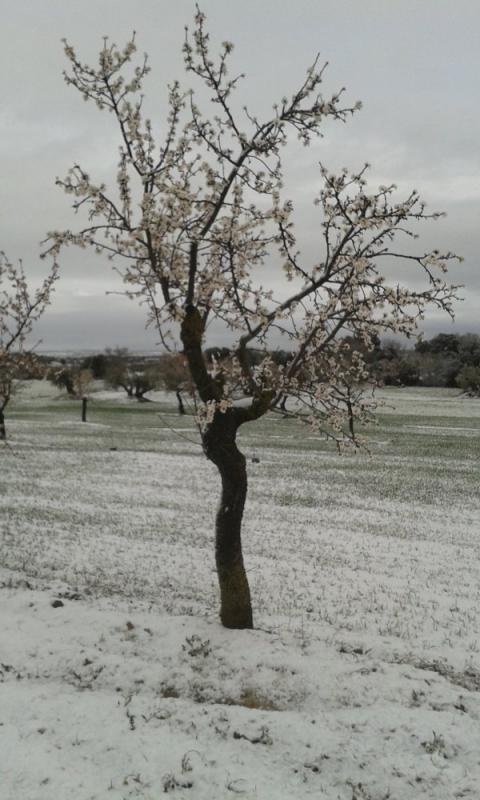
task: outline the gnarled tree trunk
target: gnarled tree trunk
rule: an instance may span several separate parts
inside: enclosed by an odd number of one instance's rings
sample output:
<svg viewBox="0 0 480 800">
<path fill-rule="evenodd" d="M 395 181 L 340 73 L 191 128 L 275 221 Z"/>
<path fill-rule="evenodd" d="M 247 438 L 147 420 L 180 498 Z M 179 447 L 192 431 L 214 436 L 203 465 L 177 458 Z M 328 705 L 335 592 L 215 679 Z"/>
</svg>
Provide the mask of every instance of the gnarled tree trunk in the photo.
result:
<svg viewBox="0 0 480 800">
<path fill-rule="evenodd" d="M 236 436 L 239 426 L 251 418 L 236 408 L 229 408 L 223 413 L 217 407 L 212 420 L 207 426 L 202 436 L 205 454 L 217 467 L 221 476 L 222 492 L 216 519 L 216 562 L 221 598 L 220 618 L 224 627 L 240 629 L 253 627 L 250 591 L 243 561 L 241 541 L 241 526 L 247 491 L 247 479 L 245 458 L 236 445 Z M 192 379 L 203 402 L 208 403 L 217 403 L 223 394 L 221 388 L 207 371 L 201 347 L 205 321 L 194 306 L 190 305 L 186 307 L 181 329 L 181 336 Z"/>
<path fill-rule="evenodd" d="M 203 438 L 205 452 L 208 458 L 216 465 L 221 477 L 222 488 L 220 504 L 216 515 L 216 541 L 215 546 L 216 564 L 221 596 L 220 622 L 226 627 L 238 629 L 253 628 L 253 622 L 250 591 L 243 560 L 241 541 L 241 527 L 247 491 L 247 477 L 245 457 L 238 448 L 235 441 L 238 424 L 234 408 L 224 413 L 217 411 Z"/>
</svg>

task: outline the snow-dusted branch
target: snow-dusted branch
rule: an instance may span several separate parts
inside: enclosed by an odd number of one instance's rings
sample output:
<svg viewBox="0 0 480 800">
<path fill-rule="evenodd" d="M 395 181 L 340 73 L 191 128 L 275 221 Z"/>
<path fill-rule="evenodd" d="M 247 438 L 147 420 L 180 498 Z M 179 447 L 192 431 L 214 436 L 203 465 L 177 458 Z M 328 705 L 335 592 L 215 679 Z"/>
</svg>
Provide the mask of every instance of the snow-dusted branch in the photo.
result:
<svg viewBox="0 0 480 800">
<path fill-rule="evenodd" d="M 14 380 L 26 370 L 33 371 L 37 368 L 36 360 L 31 348 L 26 343 L 36 321 L 41 317 L 50 301 L 54 283 L 58 276 L 58 268 L 55 262 L 50 271 L 36 290 L 32 291 L 29 287 L 22 262 L 12 262 L 3 251 L 0 251 L 0 438 L 5 439 L 5 429 L 4 412 L 12 394 Z"/>
</svg>

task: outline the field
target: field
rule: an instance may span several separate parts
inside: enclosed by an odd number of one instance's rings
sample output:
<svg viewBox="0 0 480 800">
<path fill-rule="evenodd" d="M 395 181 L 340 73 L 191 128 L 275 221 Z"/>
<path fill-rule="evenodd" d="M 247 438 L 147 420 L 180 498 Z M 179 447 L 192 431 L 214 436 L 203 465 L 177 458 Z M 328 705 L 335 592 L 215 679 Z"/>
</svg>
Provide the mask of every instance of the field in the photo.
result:
<svg viewBox="0 0 480 800">
<path fill-rule="evenodd" d="M 167 792 L 179 800 L 217 800 L 236 797 L 263 800 L 448 800 L 480 797 L 480 401 L 458 397 L 458 391 L 406 389 L 383 391 L 378 425 L 369 432 L 370 454 L 340 456 L 294 423 L 271 417 L 244 429 L 239 440 L 249 462 L 249 490 L 244 529 L 244 551 L 253 596 L 256 631 L 226 631 L 217 622 L 217 590 L 213 559 L 213 521 L 219 488 L 216 470 L 203 456 L 191 417 L 180 418 L 169 396 L 139 405 L 112 393 L 96 392 L 89 404 L 89 422 L 80 422 L 80 409 L 42 381 L 20 391 L 6 419 L 10 445 L 0 449 L 0 605 L 0 800 L 92 800 L 157 799 Z"/>
</svg>

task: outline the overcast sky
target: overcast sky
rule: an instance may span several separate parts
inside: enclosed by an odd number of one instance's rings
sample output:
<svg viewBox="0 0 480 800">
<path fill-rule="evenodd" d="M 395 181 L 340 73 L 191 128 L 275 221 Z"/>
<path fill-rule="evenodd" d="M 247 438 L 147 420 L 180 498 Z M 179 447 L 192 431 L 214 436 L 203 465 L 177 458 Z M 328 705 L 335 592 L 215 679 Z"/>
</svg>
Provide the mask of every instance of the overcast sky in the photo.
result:
<svg viewBox="0 0 480 800">
<path fill-rule="evenodd" d="M 202 0 L 213 41 L 231 40 L 235 43 L 234 64 L 248 75 L 241 88 L 242 100 L 260 114 L 269 112 L 274 102 L 294 90 L 317 52 L 330 63 L 324 86 L 326 95 L 346 85 L 348 101 L 363 100 L 364 108 L 345 126 L 332 122 L 325 128 L 325 138 L 306 150 L 292 151 L 288 172 L 289 194 L 296 203 L 305 252 L 316 252 L 315 212 L 310 202 L 318 189 L 316 163 L 355 168 L 369 160 L 377 183 L 396 182 L 402 192 L 416 187 L 434 210 L 446 210 L 448 217 L 419 231 L 422 246 L 452 249 L 465 257 L 464 263 L 452 268 L 451 281 L 465 284 L 464 301 L 457 306 L 455 326 L 446 318 L 433 314 L 425 324 L 427 336 L 441 330 L 480 331 L 479 211 L 480 207 L 480 0 L 225 0 Z M 63 176 L 75 161 L 100 180 L 111 181 L 119 149 L 112 117 L 99 112 L 62 81 L 65 60 L 60 38 L 67 37 L 83 60 L 94 60 L 106 34 L 121 45 L 136 31 L 139 50 L 149 52 L 152 69 L 145 87 L 149 113 L 161 132 L 167 83 L 178 77 L 185 83 L 192 80 L 182 74 L 181 46 L 184 26 L 193 20 L 194 0 L 19 0 L 2 4 L 1 30 L 0 111 L 0 246 L 12 259 L 22 257 L 33 281 L 47 265 L 38 259 L 39 243 L 47 231 L 76 225 L 67 197 L 54 185 L 55 176 Z M 144 332 L 144 310 L 119 295 L 105 295 L 120 288 L 108 262 L 82 251 L 68 250 L 61 256 L 62 275 L 51 307 L 37 329 L 44 350 L 97 349 L 120 344 L 135 350 L 150 349 L 158 341 L 154 332 Z"/>
</svg>

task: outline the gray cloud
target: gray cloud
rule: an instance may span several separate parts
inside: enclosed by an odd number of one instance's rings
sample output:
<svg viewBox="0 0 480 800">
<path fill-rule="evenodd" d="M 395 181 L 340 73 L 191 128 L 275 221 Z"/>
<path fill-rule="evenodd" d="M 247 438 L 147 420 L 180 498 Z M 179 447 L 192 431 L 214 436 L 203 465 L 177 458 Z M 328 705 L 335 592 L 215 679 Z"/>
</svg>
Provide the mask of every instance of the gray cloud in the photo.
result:
<svg viewBox="0 0 480 800">
<path fill-rule="evenodd" d="M 477 0 L 435 0 L 386 2 L 382 0 L 298 0 L 294 3 L 280 3 L 276 0 L 244 0 L 240 3 L 203 0 L 213 40 L 233 39 L 235 65 L 248 75 L 241 88 L 239 103 L 248 102 L 257 113 L 267 113 L 274 101 L 292 90 L 318 50 L 331 63 L 326 80 L 326 92 L 346 85 L 349 100 L 363 99 L 365 108 L 346 126 L 329 125 L 319 145 L 293 154 L 288 171 L 290 191 L 298 210 L 299 228 L 306 256 L 314 258 L 317 245 L 317 220 L 311 202 L 319 181 L 315 166 L 320 159 L 333 167 L 356 166 L 367 160 L 373 164 L 371 179 L 379 183 L 396 182 L 401 192 L 415 186 L 435 209 L 447 211 L 448 217 L 422 233 L 421 244 L 453 249 L 465 256 L 465 262 L 453 271 L 451 280 L 465 284 L 465 301 L 457 306 L 457 330 L 480 330 L 480 271 L 478 267 L 478 218 L 480 187 L 480 113 L 477 105 L 479 64 L 478 36 L 480 9 Z M 0 76 L 0 90 L 3 101 L 0 111 L 0 246 L 13 257 L 22 256 L 35 281 L 45 267 L 38 259 L 39 242 L 48 230 L 75 224 L 67 200 L 53 184 L 77 160 L 101 179 L 108 179 L 116 162 L 117 146 L 111 118 L 85 103 L 61 80 L 64 60 L 60 38 L 67 36 L 84 60 L 94 59 L 105 33 L 121 43 L 136 29 L 139 46 L 151 55 L 152 73 L 147 84 L 147 109 L 160 130 L 168 80 L 182 75 L 181 45 L 184 25 L 192 20 L 194 1 L 126 0 L 18 0 L 3 9 L 0 45 L 5 68 Z M 142 342 L 155 345 L 156 335 L 143 333 L 144 310 L 121 298 L 104 295 L 108 289 L 120 289 L 108 263 L 72 249 L 62 257 L 62 279 L 53 304 L 40 329 L 46 347 L 94 347 L 118 343 L 141 349 Z M 432 315 L 426 321 L 427 333 L 450 328 L 449 320 Z"/>
</svg>

